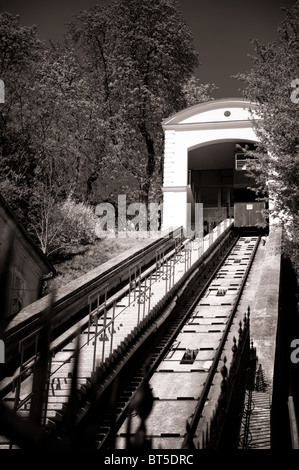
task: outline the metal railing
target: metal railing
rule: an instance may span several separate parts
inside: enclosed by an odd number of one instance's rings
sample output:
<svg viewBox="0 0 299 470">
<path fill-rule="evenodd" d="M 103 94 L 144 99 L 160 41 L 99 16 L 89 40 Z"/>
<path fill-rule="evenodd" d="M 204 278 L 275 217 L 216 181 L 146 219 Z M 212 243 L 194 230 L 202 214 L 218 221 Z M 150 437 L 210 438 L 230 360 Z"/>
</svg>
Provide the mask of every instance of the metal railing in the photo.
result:
<svg viewBox="0 0 299 470">
<path fill-rule="evenodd" d="M 130 275 L 129 286 L 108 299 L 108 287 L 106 283 L 88 297 L 89 310 L 88 317 L 78 325 L 77 330 L 70 333 L 70 340 L 80 335 L 84 329 L 81 325 L 86 324 L 87 330 L 86 341 L 80 342 L 79 351 L 92 342 L 94 347 L 92 368 L 91 372 L 95 371 L 96 367 L 105 361 L 107 355 L 111 354 L 116 347 L 113 343 L 116 322 L 128 307 L 137 302 L 136 326 L 147 316 L 153 306 L 151 301 L 153 284 L 161 281 L 165 282 L 165 294 L 175 285 L 175 266 L 181 263 L 183 267 L 182 275 L 186 274 L 194 262 L 198 260 L 211 246 L 216 240 L 218 236 L 224 233 L 231 225 L 231 220 L 221 222 L 221 227 L 214 231 L 212 239 L 210 233 L 206 238 L 191 240 L 185 240 L 182 244 L 178 238 L 175 249 L 165 255 L 162 249 L 156 251 L 156 263 L 143 273 L 136 265 Z M 29 390 L 35 363 L 39 360 L 38 339 L 40 328 L 20 341 L 21 360 L 19 370 L 13 379 L 14 403 L 14 410 L 17 411 L 30 404 L 32 397 L 32 390 Z M 70 352 L 69 356 L 55 368 L 49 368 L 48 388 L 53 388 L 55 380 L 55 374 L 74 358 L 76 352 Z M 34 336 L 34 355 L 27 361 L 23 361 L 23 357 L 26 346 L 26 341 L 30 339 L 31 344 Z M 59 338 L 50 344 L 49 359 L 51 361 L 59 347 Z M 118 303 L 127 294 L 130 303 L 119 310 Z M 102 346 L 100 356 L 98 352 L 98 339 L 102 339 Z M 108 336 L 110 337 L 110 346 L 106 347 Z M 24 381 L 26 377 L 26 388 L 24 388 Z M 197 251 L 195 259 L 193 251 Z M 112 316 L 108 318 L 108 311 Z M 100 325 L 100 318 L 103 323 Z"/>
<path fill-rule="evenodd" d="M 240 321 L 238 333 L 238 342 L 234 336 L 233 342 L 234 342 L 232 349 L 233 355 L 229 370 L 226 365 L 226 357 L 224 357 L 223 364 L 221 371 L 222 380 L 221 385 L 221 392 L 216 405 L 212 419 L 208 424 L 202 435 L 201 448 L 208 449 L 235 449 L 238 447 L 241 419 L 245 394 L 250 354 L 249 325 L 249 315 L 250 311 L 248 309 L 248 315 L 244 315 L 243 326 Z"/>
</svg>

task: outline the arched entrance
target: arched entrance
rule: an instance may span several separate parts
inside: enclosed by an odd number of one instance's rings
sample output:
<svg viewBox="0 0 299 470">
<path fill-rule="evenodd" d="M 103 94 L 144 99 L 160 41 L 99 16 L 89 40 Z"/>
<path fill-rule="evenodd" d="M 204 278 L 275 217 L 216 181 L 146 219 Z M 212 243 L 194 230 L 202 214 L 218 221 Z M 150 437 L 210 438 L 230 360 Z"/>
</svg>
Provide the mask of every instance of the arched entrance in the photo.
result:
<svg viewBox="0 0 299 470">
<path fill-rule="evenodd" d="M 255 104 L 238 98 L 236 99 L 222 99 L 199 104 L 181 111 L 162 122 L 165 136 L 163 195 L 163 229 L 181 225 L 186 228 L 189 221 L 188 210 L 197 202 L 201 202 L 203 206 L 203 217 L 207 225 L 206 231 L 211 223 L 216 223 L 233 214 L 233 207 L 236 200 L 246 200 L 249 196 L 247 187 L 255 184 L 245 176 L 244 165 L 241 152 L 237 150 L 236 145 L 244 146 L 245 144 L 252 145 L 258 141 L 251 122 L 251 113 L 255 108 Z"/>
</svg>

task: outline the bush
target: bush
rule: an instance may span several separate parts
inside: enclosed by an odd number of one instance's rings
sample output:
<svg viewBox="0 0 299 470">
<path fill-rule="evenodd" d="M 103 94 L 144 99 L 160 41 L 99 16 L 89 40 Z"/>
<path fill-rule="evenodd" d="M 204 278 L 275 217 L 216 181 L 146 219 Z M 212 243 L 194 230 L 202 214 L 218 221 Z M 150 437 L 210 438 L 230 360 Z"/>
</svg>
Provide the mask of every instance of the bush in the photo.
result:
<svg viewBox="0 0 299 470">
<path fill-rule="evenodd" d="M 47 221 L 47 232 L 40 230 L 39 239 L 45 253 L 52 258 L 56 258 L 69 252 L 74 247 L 93 244 L 95 240 L 95 216 L 93 207 L 85 203 L 76 203 L 70 195 L 65 201 L 53 205 Z"/>
<path fill-rule="evenodd" d="M 95 223 L 96 219 L 93 207 L 83 202 L 77 203 L 69 196 L 64 202 L 59 205 L 59 216 L 63 222 L 62 227 L 62 234 L 66 244 L 90 244 L 94 242 L 95 238 Z"/>
</svg>

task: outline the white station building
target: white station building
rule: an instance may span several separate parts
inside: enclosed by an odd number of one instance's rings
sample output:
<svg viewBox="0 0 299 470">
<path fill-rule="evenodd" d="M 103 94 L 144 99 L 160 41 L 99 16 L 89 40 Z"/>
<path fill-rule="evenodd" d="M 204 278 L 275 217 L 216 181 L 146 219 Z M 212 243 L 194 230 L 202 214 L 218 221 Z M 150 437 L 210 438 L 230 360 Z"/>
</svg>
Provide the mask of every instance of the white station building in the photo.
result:
<svg viewBox="0 0 299 470">
<path fill-rule="evenodd" d="M 251 122 L 256 105 L 240 98 L 215 100 L 201 103 L 183 110 L 164 120 L 162 124 L 165 135 L 163 191 L 163 214 L 162 229 L 168 229 L 172 227 L 182 226 L 186 229 L 190 223 L 194 225 L 194 211 L 195 203 L 201 203 L 203 210 L 204 231 L 208 232 L 218 223 L 228 217 L 234 217 L 234 205 L 238 202 L 252 202 L 255 198 L 255 193 L 247 187 L 254 187 L 254 181 L 246 176 L 246 162 L 242 149 L 247 143 L 249 147 L 259 142 Z"/>
</svg>

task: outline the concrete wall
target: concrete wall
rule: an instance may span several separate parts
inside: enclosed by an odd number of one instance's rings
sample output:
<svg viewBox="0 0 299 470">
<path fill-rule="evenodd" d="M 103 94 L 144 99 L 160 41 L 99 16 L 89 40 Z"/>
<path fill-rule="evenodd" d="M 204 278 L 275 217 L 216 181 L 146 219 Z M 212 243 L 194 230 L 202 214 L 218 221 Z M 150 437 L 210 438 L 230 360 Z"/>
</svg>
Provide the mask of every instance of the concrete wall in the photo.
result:
<svg viewBox="0 0 299 470">
<path fill-rule="evenodd" d="M 24 235 L 23 231 L 11 216 L 7 209 L 0 203 L 0 242 L 1 258 L 5 255 L 5 252 L 12 238 L 13 238 L 13 243 L 12 258 L 10 263 L 9 274 L 7 281 L 9 297 L 7 314 L 15 314 L 21 309 L 38 299 L 40 295 L 40 285 L 42 276 L 50 272 L 50 265 L 46 264 L 43 258 L 39 253 L 38 249 L 34 247 L 33 241 L 28 237 Z"/>
<path fill-rule="evenodd" d="M 265 246 L 265 253 L 259 281 L 254 303 L 251 310 L 250 327 L 250 334 L 254 341 L 254 345 L 257 351 L 258 361 L 261 365 L 264 373 L 265 380 L 268 386 L 267 391 L 272 398 L 273 388 L 274 366 L 275 358 L 278 321 L 279 296 L 280 286 L 281 256 L 281 250 L 282 228 L 276 225 L 272 227 Z"/>
</svg>

